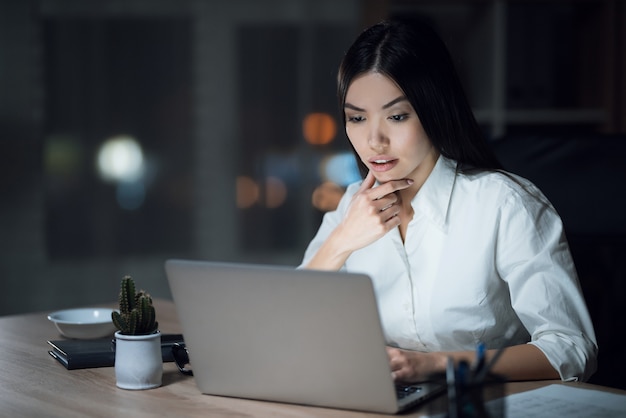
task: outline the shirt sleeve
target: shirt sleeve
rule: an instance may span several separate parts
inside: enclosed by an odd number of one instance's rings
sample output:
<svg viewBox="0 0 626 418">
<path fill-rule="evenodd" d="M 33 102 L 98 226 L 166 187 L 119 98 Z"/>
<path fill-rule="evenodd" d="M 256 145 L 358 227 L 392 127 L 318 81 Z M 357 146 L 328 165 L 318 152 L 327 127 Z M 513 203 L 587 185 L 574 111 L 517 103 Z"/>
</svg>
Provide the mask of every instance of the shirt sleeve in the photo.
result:
<svg viewBox="0 0 626 418">
<path fill-rule="evenodd" d="M 597 365 L 597 344 L 592 322 L 578 280 L 573 260 L 565 236 L 561 219 L 540 191 L 531 185 L 526 185 L 517 193 L 513 193 L 502 207 L 496 255 L 497 268 L 501 276 L 509 285 L 512 307 L 530 334 L 530 343 L 538 347 L 546 356 L 563 380 L 586 380 L 595 372 Z"/>
<path fill-rule="evenodd" d="M 323 216 L 322 222 L 316 234 L 305 250 L 304 256 L 302 261 L 298 268 L 301 269 L 310 261 L 330 234 L 337 226 L 341 222 L 354 194 L 360 185 L 355 183 L 349 186 L 340 201 L 336 209 L 336 210 L 328 212 Z M 340 269 L 345 271 L 345 266 Z"/>
</svg>

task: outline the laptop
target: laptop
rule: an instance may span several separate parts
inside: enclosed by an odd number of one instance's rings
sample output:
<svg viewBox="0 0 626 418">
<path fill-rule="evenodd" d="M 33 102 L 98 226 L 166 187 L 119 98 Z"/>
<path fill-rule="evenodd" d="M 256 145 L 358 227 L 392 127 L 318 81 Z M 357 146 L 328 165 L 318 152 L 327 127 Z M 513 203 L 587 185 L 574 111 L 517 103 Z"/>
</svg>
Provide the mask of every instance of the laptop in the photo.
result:
<svg viewBox="0 0 626 418">
<path fill-rule="evenodd" d="M 182 329 L 196 383 L 200 391 L 205 394 L 392 414 L 408 409 L 445 391 L 444 385 L 426 382 L 397 389 L 392 379 L 385 347 L 385 342 L 371 279 L 367 275 L 341 272 L 299 270 L 289 267 L 171 259 L 166 261 L 165 270 Z"/>
</svg>

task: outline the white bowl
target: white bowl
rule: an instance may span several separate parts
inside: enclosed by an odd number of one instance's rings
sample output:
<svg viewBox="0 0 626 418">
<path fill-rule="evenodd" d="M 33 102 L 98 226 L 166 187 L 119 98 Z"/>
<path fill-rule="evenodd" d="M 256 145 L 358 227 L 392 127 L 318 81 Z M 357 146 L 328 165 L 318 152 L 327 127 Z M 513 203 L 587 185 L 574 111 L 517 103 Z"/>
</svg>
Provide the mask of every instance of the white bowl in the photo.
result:
<svg viewBox="0 0 626 418">
<path fill-rule="evenodd" d="M 58 311 L 48 315 L 48 319 L 53 322 L 60 333 L 65 337 L 79 339 L 88 339 L 105 337 L 113 335 L 116 330 L 111 318 L 111 313 L 115 310 L 106 308 L 80 308 L 78 309 L 71 309 Z"/>
</svg>

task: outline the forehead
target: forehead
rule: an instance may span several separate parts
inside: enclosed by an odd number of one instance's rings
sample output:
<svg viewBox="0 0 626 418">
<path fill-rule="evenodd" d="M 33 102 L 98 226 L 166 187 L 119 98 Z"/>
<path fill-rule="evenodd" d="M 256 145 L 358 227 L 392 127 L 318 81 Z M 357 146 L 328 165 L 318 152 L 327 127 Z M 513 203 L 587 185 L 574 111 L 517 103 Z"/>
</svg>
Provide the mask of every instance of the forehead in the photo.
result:
<svg viewBox="0 0 626 418">
<path fill-rule="evenodd" d="M 348 88 L 346 95 L 346 102 L 352 104 L 374 104 L 378 104 L 383 105 L 396 98 L 404 96 L 403 92 L 393 80 L 384 74 L 377 72 L 368 72 L 358 76 L 353 79 Z"/>
</svg>

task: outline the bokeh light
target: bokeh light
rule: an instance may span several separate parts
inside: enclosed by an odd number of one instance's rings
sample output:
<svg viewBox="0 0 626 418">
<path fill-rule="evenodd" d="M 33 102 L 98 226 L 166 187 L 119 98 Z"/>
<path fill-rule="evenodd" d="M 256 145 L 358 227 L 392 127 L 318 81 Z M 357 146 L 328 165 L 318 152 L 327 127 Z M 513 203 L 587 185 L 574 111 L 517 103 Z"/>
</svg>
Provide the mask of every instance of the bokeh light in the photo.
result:
<svg viewBox="0 0 626 418">
<path fill-rule="evenodd" d="M 312 205 L 317 209 L 324 212 L 335 210 L 337 207 L 339 202 L 345 191 L 344 189 L 335 183 L 328 181 L 326 181 L 314 189 L 311 200 Z"/>
<path fill-rule="evenodd" d="M 307 114 L 303 122 L 303 135 L 307 142 L 314 145 L 324 145 L 330 143 L 335 138 L 337 130 L 336 124 L 332 116 L 326 113 L 318 112 Z"/>
<path fill-rule="evenodd" d="M 133 182 L 120 182 L 116 188 L 116 197 L 118 204 L 122 209 L 131 211 L 139 209 L 143 204 L 145 200 L 146 192 L 143 182 L 139 181 Z"/>
<path fill-rule="evenodd" d="M 68 135 L 54 135 L 47 138 L 44 145 L 44 165 L 48 175 L 64 177 L 78 175 L 83 157 L 83 150 L 81 145 L 79 139 Z"/>
<path fill-rule="evenodd" d="M 344 187 L 354 182 L 361 180 L 361 177 L 356 160 L 352 152 L 348 152 L 350 151 L 329 155 L 320 162 L 319 172 L 323 180 L 331 182 Z"/>
<path fill-rule="evenodd" d="M 107 139 L 101 146 L 97 155 L 97 166 L 100 177 L 105 181 L 122 182 L 134 182 L 140 180 L 145 171 L 143 151 L 137 140 L 130 136 L 120 135 Z"/>
<path fill-rule="evenodd" d="M 256 204 L 261 204 L 270 209 L 278 208 L 285 203 L 287 196 L 287 187 L 284 181 L 278 177 L 273 176 L 269 176 L 265 179 L 263 192 L 257 181 L 248 176 L 238 176 L 236 179 L 236 191 L 237 207 L 241 209 L 246 209 L 250 208 Z"/>
<path fill-rule="evenodd" d="M 251 178 L 247 176 L 238 176 L 236 179 L 236 203 L 238 208 L 243 209 L 249 208 L 259 201 L 260 191 L 258 184 Z"/>
<path fill-rule="evenodd" d="M 271 176 L 266 178 L 265 187 L 265 201 L 266 207 L 271 208 L 276 208 L 280 206 L 285 202 L 287 195 L 287 188 L 284 182 L 280 178 Z"/>
</svg>

